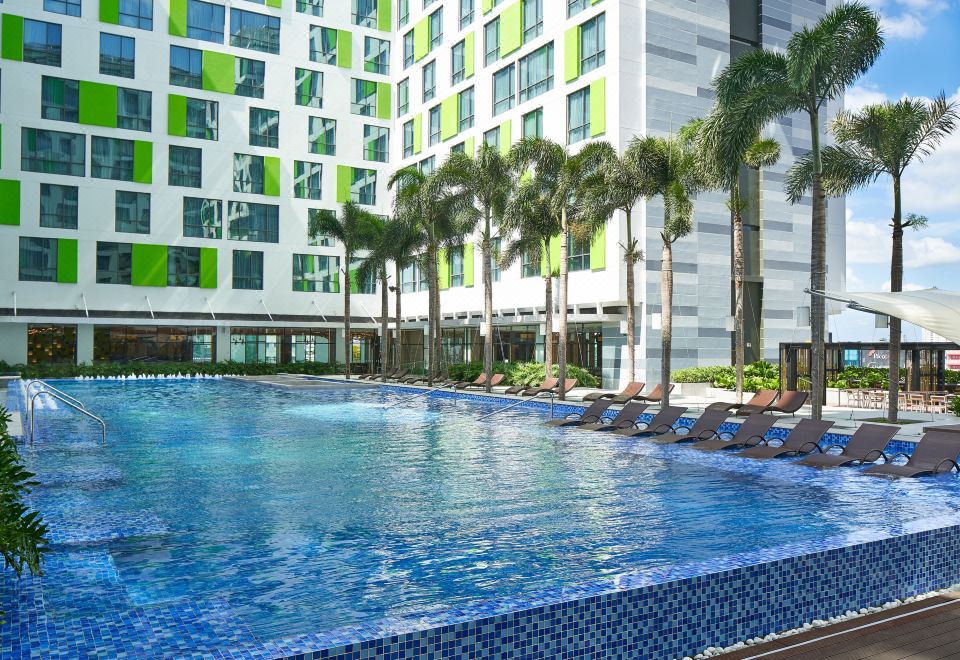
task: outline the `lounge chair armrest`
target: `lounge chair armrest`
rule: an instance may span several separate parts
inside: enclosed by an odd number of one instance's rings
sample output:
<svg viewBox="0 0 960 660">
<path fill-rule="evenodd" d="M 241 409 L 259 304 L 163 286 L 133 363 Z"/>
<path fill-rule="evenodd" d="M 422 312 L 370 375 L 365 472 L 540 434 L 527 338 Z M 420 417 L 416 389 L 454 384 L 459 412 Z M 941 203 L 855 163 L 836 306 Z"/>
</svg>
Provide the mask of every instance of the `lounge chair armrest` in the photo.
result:
<svg viewBox="0 0 960 660">
<path fill-rule="evenodd" d="M 698 435 L 698 439 L 703 440 L 715 438 L 720 437 L 716 430 L 712 430 L 708 429 L 703 431 Z"/>
<path fill-rule="evenodd" d="M 644 430 L 649 428 L 649 424 L 645 422 L 638 422 L 634 421 L 631 425 L 635 428 L 639 430 Z"/>
<path fill-rule="evenodd" d="M 910 456 L 903 452 L 897 452 L 889 457 L 887 460 L 888 463 L 892 463 L 894 461 L 899 457 L 909 460 Z"/>
<path fill-rule="evenodd" d="M 726 431 L 722 432 L 716 432 L 715 434 L 718 439 L 724 439 L 724 436 L 728 436 L 731 440 L 735 437 L 735 433 L 729 432 L 730 431 Z"/>
<path fill-rule="evenodd" d="M 581 419 L 583 418 L 583 414 L 581 413 L 570 413 L 563 418 L 566 419 Z"/>
<path fill-rule="evenodd" d="M 610 424 L 613 420 L 613 418 L 605 416 L 601 416 L 597 421 L 597 423 L 602 424 Z"/>
<path fill-rule="evenodd" d="M 579 418 L 579 421 L 584 424 L 589 423 L 598 423 L 600 418 L 595 415 L 589 415 Z"/>
<path fill-rule="evenodd" d="M 671 425 L 667 424 L 661 424 L 652 431 L 658 435 L 664 434 L 670 431 L 676 430 Z"/>
<path fill-rule="evenodd" d="M 757 434 L 749 437 L 743 444 L 743 446 L 750 447 L 758 446 L 766 442 L 765 436 Z M 756 442 L 751 442 L 752 440 L 756 440 Z"/>
<path fill-rule="evenodd" d="M 842 452 L 845 447 L 844 445 L 836 444 L 833 444 L 821 449 L 821 453 L 827 454 L 831 449 L 840 449 Z"/>
<path fill-rule="evenodd" d="M 692 427 L 686 426 L 682 424 L 678 424 L 670 427 L 674 432 L 678 434 L 680 433 L 689 434 Z"/>
<path fill-rule="evenodd" d="M 878 458 L 882 457 L 884 459 L 885 463 L 889 463 L 891 459 L 883 451 L 878 449 L 875 449 L 868 452 L 858 461 L 862 464 L 867 461 L 870 456 L 874 455 Z"/>
<path fill-rule="evenodd" d="M 934 470 L 934 474 L 939 473 L 942 465 L 947 464 L 951 467 L 948 471 L 956 469 L 960 472 L 960 467 L 954 459 L 946 458 L 937 464 Z"/>
<path fill-rule="evenodd" d="M 796 450 L 798 454 L 804 452 L 805 448 L 810 447 L 809 452 L 813 452 L 816 451 L 820 453 L 824 453 L 824 450 L 822 449 L 817 441 L 812 441 L 812 440 L 804 443 Z M 781 446 L 783 443 L 781 440 Z"/>
</svg>

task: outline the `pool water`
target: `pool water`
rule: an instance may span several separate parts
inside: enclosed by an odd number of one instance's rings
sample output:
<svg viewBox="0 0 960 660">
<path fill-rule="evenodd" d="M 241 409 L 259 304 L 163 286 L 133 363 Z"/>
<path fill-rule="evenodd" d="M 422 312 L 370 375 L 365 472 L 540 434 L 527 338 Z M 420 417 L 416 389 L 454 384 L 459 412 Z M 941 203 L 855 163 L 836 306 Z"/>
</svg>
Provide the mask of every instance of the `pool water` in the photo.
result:
<svg viewBox="0 0 960 660">
<path fill-rule="evenodd" d="M 476 419 L 497 404 L 406 395 L 382 390 L 289 391 L 243 383 L 211 381 L 57 382 L 108 422 L 108 446 L 98 447 L 98 431 L 65 410 L 41 412 L 37 445 L 24 456 L 43 484 L 32 496 L 53 531 L 54 541 L 42 587 L 47 616 L 67 619 L 169 602 L 225 600 L 261 639 L 324 631 L 387 617 L 429 613 L 487 599 L 525 594 L 621 572 L 695 562 L 763 548 L 836 536 L 854 536 L 866 527 L 909 526 L 913 521 L 958 514 L 956 477 L 896 482 L 862 476 L 857 469 L 817 471 L 782 461 L 758 461 L 582 431 L 542 427 L 546 412 L 519 409 L 484 420 Z"/>
</svg>

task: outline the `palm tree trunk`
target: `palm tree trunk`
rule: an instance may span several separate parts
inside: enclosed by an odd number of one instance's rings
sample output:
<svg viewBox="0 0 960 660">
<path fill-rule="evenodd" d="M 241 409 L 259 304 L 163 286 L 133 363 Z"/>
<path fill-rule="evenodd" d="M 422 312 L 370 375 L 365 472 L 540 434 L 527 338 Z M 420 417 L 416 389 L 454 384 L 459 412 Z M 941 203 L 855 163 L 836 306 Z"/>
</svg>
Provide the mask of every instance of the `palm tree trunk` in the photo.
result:
<svg viewBox="0 0 960 660">
<path fill-rule="evenodd" d="M 559 268 L 560 274 L 559 310 L 558 331 L 558 354 L 559 400 L 565 400 L 565 383 L 567 367 L 567 323 L 568 291 L 568 250 L 569 230 L 566 207 L 564 208 L 561 215 L 560 260 Z"/>
<path fill-rule="evenodd" d="M 669 405 L 670 392 L 672 337 L 672 306 L 673 284 L 672 251 L 672 244 L 664 235 L 662 254 L 661 277 L 661 327 L 662 331 L 661 384 L 662 397 L 661 408 Z"/>
<path fill-rule="evenodd" d="M 350 249 L 345 246 L 345 256 L 346 266 L 344 269 L 344 331 L 345 353 L 345 378 L 350 380 L 351 374 L 352 344 L 351 317 L 351 302 L 350 279 L 350 272 L 349 265 L 352 259 L 352 255 Z"/>
<path fill-rule="evenodd" d="M 439 281 L 439 269 L 436 262 L 436 257 L 439 253 L 439 247 L 435 253 L 434 265 L 435 275 L 435 292 L 433 304 L 433 344 L 431 348 L 431 373 L 434 375 L 439 375 L 442 359 L 441 353 L 442 339 L 442 324 Z"/>
<path fill-rule="evenodd" d="M 812 193 L 813 197 L 811 251 L 811 289 L 816 292 L 822 292 L 826 287 L 826 206 L 822 175 L 822 162 L 820 149 L 819 120 L 816 110 L 809 111 L 811 128 L 813 175 Z M 825 345 L 826 310 L 824 296 L 813 294 L 811 298 L 811 396 L 812 418 L 818 420 L 822 418 L 826 382 L 825 377 L 826 360 Z"/>
<path fill-rule="evenodd" d="M 889 379 L 888 394 L 889 398 L 887 420 L 891 423 L 896 423 L 898 416 L 900 370 L 899 368 L 901 345 L 901 319 L 891 316 L 889 320 Z M 891 268 L 891 292 L 897 292 L 902 291 L 903 270 L 903 236 L 901 194 L 901 178 L 897 176 L 893 178 L 894 190 L 894 202 Z M 913 367 L 918 369 L 918 364 Z"/>
<path fill-rule="evenodd" d="M 439 294 L 439 285 L 437 269 L 437 248 L 432 243 L 428 248 L 427 254 L 428 288 L 428 329 L 427 354 L 424 361 L 424 366 L 428 375 L 428 385 L 432 386 L 433 367 L 437 357 L 435 353 L 435 317 L 436 311 L 435 299 Z"/>
<path fill-rule="evenodd" d="M 381 265 L 380 271 L 381 291 L 381 368 L 382 378 L 385 383 L 386 379 L 386 374 L 387 370 L 390 344 L 389 339 L 389 298 L 387 270 L 385 265 Z"/>
<path fill-rule="evenodd" d="M 402 317 L 401 312 L 401 300 L 402 296 L 401 285 L 401 267 L 395 262 L 395 336 L 393 348 L 393 365 L 396 369 L 400 368 L 402 356 L 402 340 L 401 321 Z"/>
<path fill-rule="evenodd" d="M 628 370 L 628 379 L 631 383 L 636 380 L 635 339 L 635 271 L 634 266 L 636 259 L 632 236 L 632 209 L 628 208 L 626 212 L 626 248 L 625 252 L 626 274 L 627 320 L 627 348 Z"/>
<path fill-rule="evenodd" d="M 745 358 L 744 315 L 744 241 L 742 211 L 739 194 L 739 186 L 735 184 L 731 195 L 733 219 L 734 265 L 734 351 L 736 403 L 743 403 L 744 366 Z"/>
<path fill-rule="evenodd" d="M 483 263 L 482 272 L 484 292 L 484 315 L 485 333 L 483 368 L 486 380 L 485 390 L 488 394 L 492 391 L 491 384 L 493 366 L 493 344 L 492 278 L 491 249 L 491 225 L 490 210 L 485 209 L 484 228 L 481 244 L 482 261 Z"/>
<path fill-rule="evenodd" d="M 553 294 L 552 267 L 549 250 L 549 243 L 545 241 L 544 246 L 543 257 L 546 265 L 545 290 L 545 342 L 544 351 L 545 373 L 548 377 L 552 374 L 553 358 L 553 343 L 552 339 L 553 331 Z"/>
</svg>

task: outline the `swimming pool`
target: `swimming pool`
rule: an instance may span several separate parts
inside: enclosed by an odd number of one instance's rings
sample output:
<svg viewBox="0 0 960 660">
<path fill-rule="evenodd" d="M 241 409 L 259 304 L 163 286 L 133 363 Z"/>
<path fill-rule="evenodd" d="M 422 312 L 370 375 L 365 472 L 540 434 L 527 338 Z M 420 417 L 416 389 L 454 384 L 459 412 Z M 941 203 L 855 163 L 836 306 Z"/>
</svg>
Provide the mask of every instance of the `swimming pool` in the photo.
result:
<svg viewBox="0 0 960 660">
<path fill-rule="evenodd" d="M 544 413 L 521 408 L 483 421 L 476 418 L 501 404 L 433 397 L 416 398 L 391 390 L 288 391 L 248 383 L 212 381 L 57 382 L 107 421 L 109 434 L 106 448 L 86 423 L 63 410 L 42 413 L 35 448 L 24 455 L 44 485 L 31 496 L 52 529 L 54 543 L 44 577 L 32 584 L 42 600 L 45 623 L 57 630 L 132 613 L 168 612 L 177 607 L 194 608 L 208 619 L 228 614 L 230 623 L 209 633 L 211 647 L 319 633 L 390 619 L 430 618 L 483 601 L 527 596 L 629 571 L 663 569 L 837 537 L 855 542 L 873 528 L 910 529 L 929 520 L 960 521 L 957 478 L 894 481 L 862 477 L 856 469 L 819 471 L 780 461 L 757 461 L 593 433 L 542 427 Z M 22 603 L 10 603 L 5 591 L 5 607 L 23 635 L 37 627 L 22 618 Z M 7 633 L 3 649 L 16 646 Z"/>
</svg>

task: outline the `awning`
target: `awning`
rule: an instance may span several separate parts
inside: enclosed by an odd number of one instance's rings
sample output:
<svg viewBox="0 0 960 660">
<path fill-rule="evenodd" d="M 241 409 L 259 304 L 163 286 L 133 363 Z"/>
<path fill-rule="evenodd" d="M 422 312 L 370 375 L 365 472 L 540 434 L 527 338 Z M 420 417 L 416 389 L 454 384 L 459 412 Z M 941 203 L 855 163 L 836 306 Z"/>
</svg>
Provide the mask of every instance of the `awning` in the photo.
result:
<svg viewBox="0 0 960 660">
<path fill-rule="evenodd" d="M 835 292 L 827 291 L 819 294 L 829 299 L 847 303 L 850 308 L 871 313 L 895 317 L 926 329 L 950 341 L 960 344 L 960 293 L 932 288 L 922 290 L 891 293 L 887 292 Z"/>
</svg>

